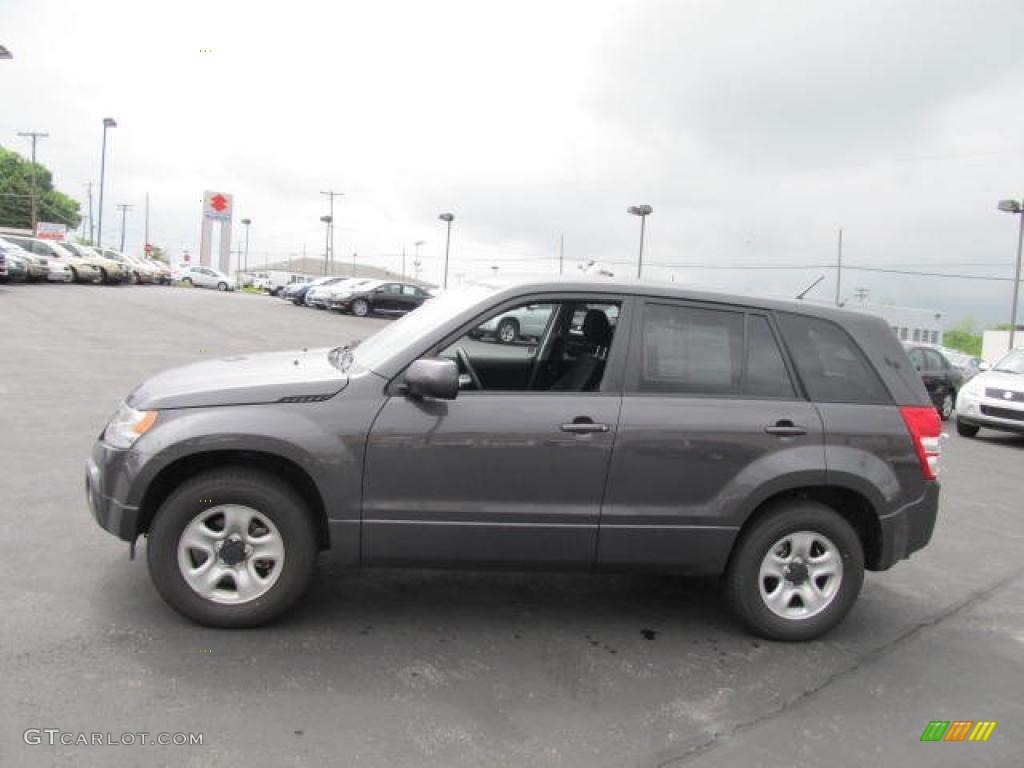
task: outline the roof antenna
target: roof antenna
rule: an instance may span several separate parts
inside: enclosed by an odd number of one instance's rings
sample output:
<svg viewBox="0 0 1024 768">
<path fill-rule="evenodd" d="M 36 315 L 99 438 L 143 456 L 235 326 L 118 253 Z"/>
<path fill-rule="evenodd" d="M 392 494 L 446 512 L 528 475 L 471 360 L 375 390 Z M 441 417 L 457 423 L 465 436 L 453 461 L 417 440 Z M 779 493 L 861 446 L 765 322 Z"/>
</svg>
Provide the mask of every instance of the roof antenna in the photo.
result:
<svg viewBox="0 0 1024 768">
<path fill-rule="evenodd" d="M 825 279 L 825 275 L 819 275 L 817 279 L 815 280 L 802 291 L 796 295 L 795 299 L 801 300 L 816 286 Z"/>
</svg>

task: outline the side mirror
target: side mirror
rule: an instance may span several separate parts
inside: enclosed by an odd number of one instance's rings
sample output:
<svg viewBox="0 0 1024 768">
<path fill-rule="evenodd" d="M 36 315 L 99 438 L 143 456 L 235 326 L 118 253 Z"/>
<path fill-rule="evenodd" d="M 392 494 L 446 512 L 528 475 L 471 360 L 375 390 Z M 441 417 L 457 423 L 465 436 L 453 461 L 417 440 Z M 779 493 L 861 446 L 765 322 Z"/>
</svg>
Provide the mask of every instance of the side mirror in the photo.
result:
<svg viewBox="0 0 1024 768">
<path fill-rule="evenodd" d="M 456 398 L 459 390 L 459 376 L 458 367 L 454 360 L 438 358 L 421 358 L 413 362 L 406 371 L 405 382 L 406 393 L 413 397 L 426 397 L 450 400 Z"/>
<path fill-rule="evenodd" d="M 991 366 L 986 361 L 980 361 L 978 365 L 978 370 L 983 372 L 989 370 Z"/>
</svg>

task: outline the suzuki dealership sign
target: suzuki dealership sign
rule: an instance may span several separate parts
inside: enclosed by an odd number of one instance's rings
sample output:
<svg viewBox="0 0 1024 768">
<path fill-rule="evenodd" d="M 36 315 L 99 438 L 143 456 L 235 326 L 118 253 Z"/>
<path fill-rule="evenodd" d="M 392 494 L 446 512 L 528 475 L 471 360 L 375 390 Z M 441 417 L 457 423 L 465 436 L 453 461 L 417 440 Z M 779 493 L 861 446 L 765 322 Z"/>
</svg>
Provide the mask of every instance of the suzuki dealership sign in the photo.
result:
<svg viewBox="0 0 1024 768">
<path fill-rule="evenodd" d="M 65 239 L 67 230 L 66 225 L 58 223 L 46 222 L 36 222 L 35 238 L 61 241 Z"/>
<path fill-rule="evenodd" d="M 216 267 L 226 273 L 230 272 L 230 258 L 231 232 L 233 213 L 233 195 L 217 191 L 206 190 L 203 197 L 202 221 L 200 251 L 200 265 L 205 266 L 213 266 L 211 262 L 213 233 L 213 226 L 216 222 L 219 227 L 219 257 Z"/>
<path fill-rule="evenodd" d="M 209 190 L 204 193 L 204 203 L 203 212 L 204 216 L 220 220 L 232 218 L 233 206 L 233 195 Z"/>
</svg>

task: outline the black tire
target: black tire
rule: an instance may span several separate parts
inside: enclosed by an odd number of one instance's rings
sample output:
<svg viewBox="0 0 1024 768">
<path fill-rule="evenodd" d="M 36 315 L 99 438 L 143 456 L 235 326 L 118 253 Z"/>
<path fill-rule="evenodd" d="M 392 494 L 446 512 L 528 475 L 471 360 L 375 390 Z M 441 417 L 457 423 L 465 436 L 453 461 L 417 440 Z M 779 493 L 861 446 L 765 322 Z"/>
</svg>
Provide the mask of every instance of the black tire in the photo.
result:
<svg viewBox="0 0 1024 768">
<path fill-rule="evenodd" d="M 354 315 L 360 317 L 366 317 L 370 312 L 370 305 L 365 299 L 356 299 L 351 306 L 351 310 Z"/>
<path fill-rule="evenodd" d="M 110 281 L 109 276 L 105 268 L 100 267 L 100 284 L 108 284 Z"/>
<path fill-rule="evenodd" d="M 80 282 L 79 275 L 77 271 L 74 267 L 69 267 L 72 275 L 72 282 L 76 283 Z"/>
<path fill-rule="evenodd" d="M 519 337 L 520 330 L 518 321 L 513 318 L 505 318 L 499 322 L 496 332 L 496 337 L 499 342 L 505 344 L 513 344 Z"/>
<path fill-rule="evenodd" d="M 941 421 L 946 422 L 951 419 L 955 408 L 956 396 L 956 392 L 951 390 L 944 398 L 942 403 L 937 409 Z"/>
<path fill-rule="evenodd" d="M 132 285 L 138 285 L 140 282 L 140 277 L 138 272 L 132 272 L 128 273 L 128 278 L 127 282 Z"/>
<path fill-rule="evenodd" d="M 227 291 L 228 287 L 226 283 L 222 281 L 223 282 L 219 282 L 217 286 L 217 290 L 223 292 Z"/>
<path fill-rule="evenodd" d="M 737 616 L 756 634 L 772 640 L 801 641 L 816 638 L 836 626 L 852 608 L 862 587 L 864 572 L 864 557 L 862 544 L 855 530 L 840 514 L 825 505 L 810 500 L 790 500 L 776 505 L 743 530 L 733 552 L 725 579 L 726 595 Z M 760 572 L 762 562 L 774 545 L 786 536 L 802 530 L 823 535 L 836 547 L 843 566 L 837 591 L 820 612 L 805 618 L 786 618 L 770 610 L 761 595 Z"/>
<path fill-rule="evenodd" d="M 980 427 L 976 425 L 966 423 L 958 419 L 956 422 L 956 426 L 957 432 L 961 437 L 972 438 L 976 437 L 979 431 Z"/>
<path fill-rule="evenodd" d="M 314 576 L 318 549 L 312 517 L 306 505 L 291 487 L 264 473 L 244 468 L 226 468 L 205 473 L 184 482 L 164 501 L 156 515 L 148 535 L 147 558 L 151 577 L 159 593 L 172 608 L 185 617 L 207 626 L 230 628 L 254 627 L 270 622 L 294 606 L 309 586 Z M 225 604 L 206 599 L 188 585 L 178 566 L 177 552 L 179 540 L 186 527 L 203 511 L 221 504 L 240 504 L 251 508 L 270 519 L 277 528 L 284 546 L 284 562 L 280 575 L 268 591 L 248 602 L 237 604 Z"/>
<path fill-rule="evenodd" d="M 191 278 L 187 277 L 184 277 L 181 282 L 184 286 L 189 287 L 194 287 Z"/>
</svg>

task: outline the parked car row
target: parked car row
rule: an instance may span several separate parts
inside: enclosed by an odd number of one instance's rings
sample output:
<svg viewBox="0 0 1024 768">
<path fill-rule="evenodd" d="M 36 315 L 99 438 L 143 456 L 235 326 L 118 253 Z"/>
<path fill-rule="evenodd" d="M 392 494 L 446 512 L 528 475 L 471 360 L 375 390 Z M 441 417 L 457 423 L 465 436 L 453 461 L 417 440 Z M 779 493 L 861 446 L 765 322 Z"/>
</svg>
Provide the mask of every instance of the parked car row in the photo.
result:
<svg viewBox="0 0 1024 768">
<path fill-rule="evenodd" d="M 35 281 L 116 284 L 123 283 L 151 283 L 170 284 L 172 271 L 167 265 L 155 260 L 130 255 L 108 248 L 99 248 L 66 241 L 54 241 L 19 235 L 3 234 L 0 238 L 0 254 L 4 264 L 0 269 L 0 279 L 10 282 Z"/>
<path fill-rule="evenodd" d="M 376 314 L 396 316 L 405 314 L 419 307 L 432 296 L 427 290 L 411 283 L 364 278 L 324 277 L 308 282 L 296 282 L 279 291 L 278 296 L 297 305 L 352 314 L 361 317 Z"/>
</svg>

